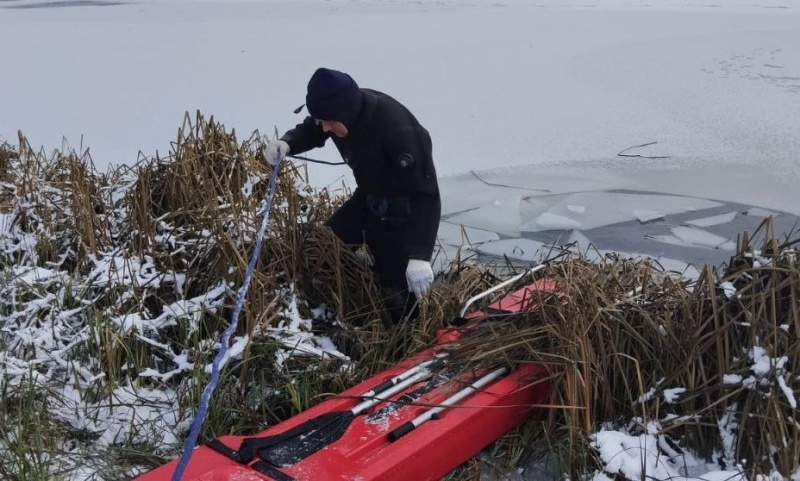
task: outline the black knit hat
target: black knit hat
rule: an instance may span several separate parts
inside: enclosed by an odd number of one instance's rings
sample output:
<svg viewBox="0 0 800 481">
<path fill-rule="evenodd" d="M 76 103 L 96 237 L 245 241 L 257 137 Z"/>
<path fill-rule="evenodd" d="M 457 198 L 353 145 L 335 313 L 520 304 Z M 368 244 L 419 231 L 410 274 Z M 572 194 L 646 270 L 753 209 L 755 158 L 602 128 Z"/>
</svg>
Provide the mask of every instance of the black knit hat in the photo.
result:
<svg viewBox="0 0 800 481">
<path fill-rule="evenodd" d="M 314 73 L 308 83 L 306 99 L 307 108 L 312 117 L 321 120 L 330 120 L 341 121 L 347 125 L 354 120 L 361 107 L 361 92 L 357 84 L 348 74 L 327 68 L 319 68 Z"/>
</svg>

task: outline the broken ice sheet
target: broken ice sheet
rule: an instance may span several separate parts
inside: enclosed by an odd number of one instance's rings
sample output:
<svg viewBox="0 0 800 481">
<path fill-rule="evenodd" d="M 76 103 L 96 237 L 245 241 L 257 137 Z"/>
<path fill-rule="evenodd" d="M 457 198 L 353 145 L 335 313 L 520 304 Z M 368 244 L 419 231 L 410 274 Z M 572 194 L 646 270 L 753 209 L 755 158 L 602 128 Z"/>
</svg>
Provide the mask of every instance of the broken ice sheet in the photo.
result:
<svg viewBox="0 0 800 481">
<path fill-rule="evenodd" d="M 700 227 L 707 227 L 721 224 L 728 223 L 734 220 L 738 212 L 734 211 L 728 213 L 686 221 L 686 224 L 693 226 Z"/>
<path fill-rule="evenodd" d="M 664 218 L 665 215 L 659 211 L 639 209 L 634 209 L 633 213 L 637 218 L 640 222 L 644 223 L 649 222 L 655 220 Z"/>
<path fill-rule="evenodd" d="M 710 247 L 727 251 L 734 251 L 736 248 L 736 243 L 726 238 L 698 228 L 686 226 L 678 226 L 670 229 L 670 232 L 676 237 L 689 245 L 697 245 Z"/>
<path fill-rule="evenodd" d="M 496 241 L 488 242 L 476 248 L 477 252 L 482 255 L 486 255 L 496 257 L 501 257 L 505 256 L 510 259 L 528 262 L 539 262 L 550 252 L 551 248 L 543 243 L 534 240 L 521 238 L 515 239 L 504 239 Z"/>
<path fill-rule="evenodd" d="M 586 207 L 582 205 L 568 205 L 567 208 L 570 212 L 577 214 L 582 215 L 586 213 Z"/>
<path fill-rule="evenodd" d="M 693 282 L 699 280 L 701 273 L 695 266 L 686 262 L 676 259 L 661 256 L 656 259 L 657 264 L 663 268 L 665 272 L 669 273 Z"/>
<path fill-rule="evenodd" d="M 545 230 L 578 228 L 586 230 L 618 223 L 639 220 L 641 215 L 648 217 L 657 213 L 663 216 L 722 206 L 721 203 L 699 198 L 668 195 L 595 191 L 597 192 L 582 192 L 569 195 L 555 204 L 533 222 L 522 224 L 519 229 L 524 232 L 536 232 Z M 585 213 L 579 214 L 574 211 L 575 206 L 588 206 Z"/>
<path fill-rule="evenodd" d="M 698 280 L 701 274 L 699 270 L 691 264 L 681 260 L 662 256 L 655 257 L 650 255 L 633 252 L 629 252 L 592 248 L 585 252 L 585 258 L 593 262 L 604 262 L 608 257 L 624 259 L 650 259 L 663 269 L 664 272 L 675 278 L 681 278 L 693 282 Z"/>
<path fill-rule="evenodd" d="M 521 196 L 517 195 L 503 198 L 496 198 L 481 207 L 456 214 L 447 218 L 447 221 L 454 224 L 460 224 L 486 230 L 513 237 L 519 236 L 519 227 L 521 223 L 520 212 L 519 208 Z"/>
<path fill-rule="evenodd" d="M 499 235 L 494 232 L 481 229 L 477 229 L 470 227 L 445 221 L 441 221 L 437 236 L 440 243 L 452 246 L 456 246 L 480 244 L 485 242 L 499 239 Z"/>
<path fill-rule="evenodd" d="M 747 210 L 744 213 L 749 216 L 760 217 L 764 218 L 771 217 L 776 217 L 780 215 L 779 213 L 767 210 L 762 208 L 756 207 L 752 207 Z"/>
<path fill-rule="evenodd" d="M 545 212 L 536 219 L 535 224 L 540 230 L 560 230 L 581 229 L 581 223 L 568 217 L 556 214 Z"/>
<path fill-rule="evenodd" d="M 462 261 L 475 257 L 475 253 L 471 248 L 464 246 L 439 245 L 435 248 L 433 258 L 431 262 L 434 274 L 438 274 L 442 272 L 446 272 L 453 261 L 457 259 Z"/>
<path fill-rule="evenodd" d="M 582 231 L 578 230 L 573 230 L 565 243 L 561 243 L 561 246 L 570 245 L 570 250 L 580 253 L 585 255 L 592 246 L 592 242 Z"/>
<path fill-rule="evenodd" d="M 646 239 L 652 240 L 666 244 L 677 246 L 687 246 L 686 242 L 683 241 L 672 235 L 667 234 L 663 235 L 651 235 L 647 234 L 643 237 Z M 693 245 L 690 247 L 702 247 Z"/>
<path fill-rule="evenodd" d="M 533 221 L 540 215 L 548 210 L 557 200 L 554 196 L 540 197 L 529 196 L 521 198 L 519 205 L 520 222 L 522 224 Z"/>
</svg>

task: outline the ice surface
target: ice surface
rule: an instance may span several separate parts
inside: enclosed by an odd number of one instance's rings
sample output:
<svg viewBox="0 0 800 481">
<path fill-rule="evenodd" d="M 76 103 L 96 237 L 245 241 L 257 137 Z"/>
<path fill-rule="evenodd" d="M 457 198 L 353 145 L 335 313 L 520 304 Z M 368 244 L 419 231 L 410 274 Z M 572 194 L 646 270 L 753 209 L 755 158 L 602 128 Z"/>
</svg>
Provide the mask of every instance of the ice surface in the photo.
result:
<svg viewBox="0 0 800 481">
<path fill-rule="evenodd" d="M 0 19 L 0 42 L 10 46 L 17 38 L 42 38 L 22 45 L 13 74 L 0 77 L 0 91 L 16 93 L 5 99 L 0 136 L 12 140 L 21 128 L 36 145 L 57 146 L 64 135 L 74 144 L 89 145 L 96 165 L 133 162 L 140 150 L 147 154 L 168 148 L 184 112 L 201 109 L 240 132 L 286 130 L 300 119 L 291 112 L 302 100 L 309 75 L 322 64 L 351 71 L 361 85 L 385 90 L 408 105 L 431 132 L 439 176 L 497 167 L 583 161 L 562 174 L 560 182 L 521 185 L 558 192 L 592 189 L 584 184 L 606 183 L 607 178 L 591 179 L 593 165 L 634 145 L 658 140 L 658 154 L 670 154 L 670 160 L 624 159 L 625 170 L 674 169 L 677 179 L 654 180 L 680 190 L 705 184 L 705 194 L 749 185 L 745 177 L 730 183 L 688 164 L 697 158 L 699 163 L 759 165 L 748 173 L 769 178 L 769 171 L 797 176 L 796 153 L 800 141 L 789 127 L 800 124 L 797 72 L 800 47 L 796 26 L 798 10 L 787 2 L 779 9 L 763 8 L 773 1 L 727 2 L 711 11 L 703 2 L 672 0 L 646 5 L 632 0 L 591 2 L 593 7 L 552 1 L 479 2 L 459 0 L 441 2 L 259 1 L 185 1 L 130 2 L 107 7 L 4 9 Z M 350 176 L 348 169 L 310 165 L 311 179 L 321 187 Z M 333 25 L 350 25 L 336 37 L 340 47 L 334 57 L 320 51 Z M 212 72 L 195 59 L 207 54 L 222 61 Z M 340 160 L 331 146 L 310 155 L 325 160 Z M 565 42 L 552 42 L 566 27 L 578 33 Z M 197 42 L 208 28 L 215 32 L 215 43 Z M 291 50 L 273 49 L 286 38 L 294 38 Z M 296 19 L 303 19 L 305 35 L 296 36 Z M 153 83 L 152 72 L 171 72 Z M 275 73 L 266 58 L 284 67 Z M 51 72 L 59 71 L 59 82 L 51 82 Z M 406 69 L 392 69 L 400 61 Z M 408 31 L 417 32 L 409 43 Z"/>
<path fill-rule="evenodd" d="M 520 199 L 519 207 L 520 223 L 522 224 L 533 221 L 539 217 L 542 213 L 546 212 L 558 197 L 549 195 L 547 196 L 528 196 Z"/>
<path fill-rule="evenodd" d="M 644 239 L 651 240 L 671 245 L 687 247 L 693 247 L 698 248 L 709 249 L 710 247 L 689 243 L 673 235 L 666 234 L 664 235 L 648 235 L 644 236 Z"/>
<path fill-rule="evenodd" d="M 582 226 L 580 222 L 554 213 L 547 212 L 540 215 L 534 223 L 538 230 L 561 230 L 580 229 Z"/>
<path fill-rule="evenodd" d="M 440 243 L 452 246 L 472 245 L 479 244 L 489 241 L 500 239 L 497 233 L 481 229 L 476 229 L 445 221 L 441 221 L 437 236 Z"/>
<path fill-rule="evenodd" d="M 699 270 L 695 266 L 683 261 L 662 256 L 655 259 L 658 264 L 667 272 L 676 274 L 690 281 L 694 281 L 698 280 L 701 274 Z"/>
<path fill-rule="evenodd" d="M 585 230 L 627 221 L 640 220 L 642 215 L 657 213 L 662 216 L 668 214 L 681 213 L 721 206 L 718 202 L 697 198 L 667 195 L 607 192 L 581 192 L 569 196 L 553 205 L 534 222 L 524 223 L 519 229 L 524 232 L 535 232 L 547 230 L 579 228 Z M 576 205 L 586 206 L 585 213 L 577 214 L 568 207 Z"/>
<path fill-rule="evenodd" d="M 496 241 L 488 242 L 476 248 L 477 252 L 482 255 L 486 255 L 494 257 L 501 257 L 506 256 L 510 259 L 526 262 L 538 262 L 545 258 L 550 250 L 544 243 L 529 239 L 521 238 L 517 239 L 504 239 Z"/>
<path fill-rule="evenodd" d="M 519 237 L 520 215 L 519 208 L 521 195 L 513 195 L 502 198 L 496 198 L 490 203 L 469 211 L 448 217 L 446 221 L 456 224 L 460 224 L 490 231 L 512 237 Z"/>
<path fill-rule="evenodd" d="M 664 213 L 659 211 L 638 209 L 634 209 L 633 212 L 634 215 L 640 222 L 645 223 L 655 220 L 664 218 Z"/>
<path fill-rule="evenodd" d="M 438 245 L 434 251 L 433 258 L 431 262 L 434 274 L 446 271 L 450 264 L 457 259 L 462 260 L 475 260 L 475 253 L 471 248 L 458 246 L 444 245 Z"/>
<path fill-rule="evenodd" d="M 459 213 L 498 202 L 508 203 L 516 199 L 517 203 L 521 199 L 529 196 L 534 192 L 521 188 L 512 188 L 487 185 L 477 179 L 471 173 L 462 175 L 439 178 L 440 189 L 442 198 L 442 215 L 446 217 L 455 213 Z"/>
<path fill-rule="evenodd" d="M 592 246 L 592 242 L 582 231 L 578 230 L 573 230 L 568 237 L 566 242 L 561 245 L 565 245 L 574 244 L 573 250 L 577 252 L 585 254 Z"/>
<path fill-rule="evenodd" d="M 586 207 L 582 205 L 568 205 L 567 208 L 569 211 L 575 214 L 581 215 L 585 214 L 586 210 Z"/>
<path fill-rule="evenodd" d="M 736 248 L 736 243 L 726 238 L 698 228 L 686 226 L 678 226 L 670 229 L 670 232 L 676 237 L 688 245 L 695 245 L 704 246 L 727 251 L 734 251 Z"/>
<path fill-rule="evenodd" d="M 686 224 L 693 226 L 700 227 L 707 227 L 731 222 L 737 217 L 738 212 L 734 211 L 728 213 L 686 221 Z"/>
<path fill-rule="evenodd" d="M 757 207 L 751 207 L 745 211 L 745 214 L 749 216 L 762 217 L 764 218 L 769 217 L 773 217 L 779 215 L 779 213 L 775 212 L 765 209 Z"/>
</svg>

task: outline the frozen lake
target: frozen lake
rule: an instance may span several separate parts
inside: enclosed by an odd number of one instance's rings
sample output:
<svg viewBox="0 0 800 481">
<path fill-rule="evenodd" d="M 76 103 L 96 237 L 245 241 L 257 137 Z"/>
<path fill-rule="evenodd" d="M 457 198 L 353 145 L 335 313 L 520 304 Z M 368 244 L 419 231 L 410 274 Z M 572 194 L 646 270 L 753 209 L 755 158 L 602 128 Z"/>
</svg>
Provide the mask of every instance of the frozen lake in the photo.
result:
<svg viewBox="0 0 800 481">
<path fill-rule="evenodd" d="M 408 105 L 432 134 L 445 207 L 442 243 L 453 242 L 452 230 L 462 226 L 489 231 L 501 242 L 482 246 L 485 255 L 525 251 L 523 260 L 533 260 L 532 242 L 590 241 L 598 248 L 642 253 L 700 263 L 726 261 L 737 234 L 758 224 L 764 211 L 782 212 L 775 224 L 783 233 L 793 226 L 800 211 L 800 20 L 795 3 L 781 0 L 731 1 L 719 6 L 698 0 L 665 0 L 646 5 L 634 0 L 602 0 L 574 3 L 546 0 L 537 1 L 275 0 L 47 1 L 0 0 L 0 41 L 7 64 L 0 83 L 3 96 L 0 137 L 15 144 L 17 128 L 47 150 L 66 145 L 89 146 L 96 166 L 135 162 L 138 154 L 166 153 L 185 112 L 203 111 L 245 136 L 257 129 L 272 136 L 302 120 L 291 111 L 303 102 L 306 80 L 318 65 L 349 71 L 361 85 L 386 91 Z M 354 182 L 346 168 L 309 165 L 312 184 L 333 188 Z M 331 146 L 308 155 L 327 161 L 340 160 Z M 721 215 L 708 226 L 690 222 Z M 526 249 L 508 242 L 525 238 Z"/>
</svg>

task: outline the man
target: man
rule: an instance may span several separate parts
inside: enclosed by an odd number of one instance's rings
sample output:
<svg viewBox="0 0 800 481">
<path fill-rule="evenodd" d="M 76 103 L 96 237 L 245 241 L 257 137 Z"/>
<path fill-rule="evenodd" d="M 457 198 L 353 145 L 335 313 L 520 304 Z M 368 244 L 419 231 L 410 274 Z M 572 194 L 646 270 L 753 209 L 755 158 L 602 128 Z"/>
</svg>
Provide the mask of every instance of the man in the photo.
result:
<svg viewBox="0 0 800 481">
<path fill-rule="evenodd" d="M 346 73 L 320 67 L 312 76 L 307 86 L 306 105 L 310 115 L 293 129 L 285 133 L 281 139 L 268 145 L 266 157 L 273 165 L 289 154 L 297 155 L 323 145 L 330 137 L 353 172 L 357 186 L 352 196 L 331 217 L 326 223 L 345 244 L 356 245 L 366 243 L 374 259 L 374 265 L 385 301 L 393 322 L 397 323 L 409 314 L 416 316 L 414 297 L 422 300 L 434 278 L 430 262 L 440 219 L 441 203 L 437 179 L 432 157 L 432 145 L 430 136 L 408 109 L 391 97 L 375 90 L 362 88 Z"/>
</svg>

